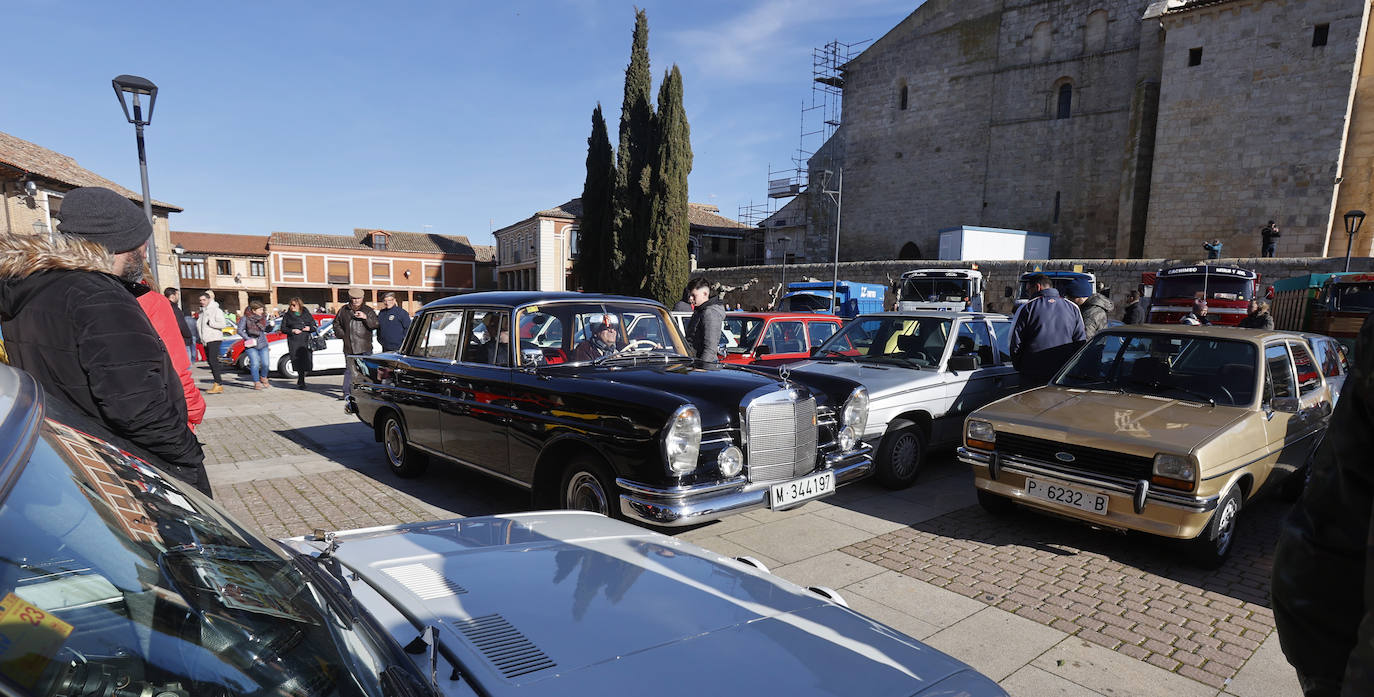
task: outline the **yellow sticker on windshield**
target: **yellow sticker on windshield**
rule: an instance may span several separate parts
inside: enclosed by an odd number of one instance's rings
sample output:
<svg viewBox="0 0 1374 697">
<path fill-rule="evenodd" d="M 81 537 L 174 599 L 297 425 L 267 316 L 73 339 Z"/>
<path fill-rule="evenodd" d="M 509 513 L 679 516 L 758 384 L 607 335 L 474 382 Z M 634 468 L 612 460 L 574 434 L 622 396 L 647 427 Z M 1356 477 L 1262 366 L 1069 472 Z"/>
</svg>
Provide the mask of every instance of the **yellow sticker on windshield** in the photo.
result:
<svg viewBox="0 0 1374 697">
<path fill-rule="evenodd" d="M 73 626 L 54 616 L 10 592 L 0 602 L 0 672 L 24 687 L 32 687 L 48 664 L 73 630 Z"/>
<path fill-rule="evenodd" d="M 539 306 L 528 306 L 525 311 L 530 314 L 539 313 Z"/>
</svg>

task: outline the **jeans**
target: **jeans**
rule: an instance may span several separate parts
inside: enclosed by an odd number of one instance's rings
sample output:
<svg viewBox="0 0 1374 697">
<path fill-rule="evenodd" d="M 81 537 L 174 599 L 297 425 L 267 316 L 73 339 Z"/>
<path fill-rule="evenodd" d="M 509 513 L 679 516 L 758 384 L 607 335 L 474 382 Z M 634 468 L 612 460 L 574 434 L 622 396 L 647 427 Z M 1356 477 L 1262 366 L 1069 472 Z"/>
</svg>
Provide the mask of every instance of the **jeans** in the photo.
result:
<svg viewBox="0 0 1374 697">
<path fill-rule="evenodd" d="M 1263 257 L 1274 257 L 1276 253 L 1276 243 L 1271 242 L 1263 244 L 1263 251 L 1262 253 Z"/>
<path fill-rule="evenodd" d="M 188 352 L 188 356 L 189 362 L 193 365 L 195 364 L 197 357 L 197 353 L 195 344 L 188 344 L 186 348 Z"/>
<path fill-rule="evenodd" d="M 244 349 L 244 353 L 247 354 L 251 377 L 254 382 L 267 378 L 271 368 L 269 364 L 269 348 L 266 341 L 259 339 L 258 345 L 253 347 Z"/>
</svg>

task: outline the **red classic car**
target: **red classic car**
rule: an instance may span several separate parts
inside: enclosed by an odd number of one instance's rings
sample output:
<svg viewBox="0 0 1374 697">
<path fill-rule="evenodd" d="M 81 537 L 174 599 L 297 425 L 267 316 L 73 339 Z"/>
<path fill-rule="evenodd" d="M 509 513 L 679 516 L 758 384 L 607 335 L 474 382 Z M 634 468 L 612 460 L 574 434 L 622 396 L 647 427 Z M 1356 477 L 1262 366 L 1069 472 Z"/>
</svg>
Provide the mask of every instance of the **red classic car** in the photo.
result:
<svg viewBox="0 0 1374 697">
<path fill-rule="evenodd" d="M 810 348 L 818 346 L 839 330 L 844 320 L 834 315 L 806 313 L 729 312 L 726 316 L 722 332 L 725 348 L 724 362 L 735 364 L 759 363 L 765 365 L 785 364 L 810 358 Z"/>
<path fill-rule="evenodd" d="M 242 338 L 235 335 L 225 337 L 225 341 L 233 341 L 222 361 L 226 365 L 233 366 L 242 371 L 248 371 L 247 357 L 243 355 L 244 348 Z M 270 320 L 270 331 L 267 336 L 268 343 L 287 337 L 280 331 L 281 317 Z M 318 325 L 322 326 L 327 321 L 332 321 L 335 315 L 331 314 L 311 313 Z"/>
</svg>

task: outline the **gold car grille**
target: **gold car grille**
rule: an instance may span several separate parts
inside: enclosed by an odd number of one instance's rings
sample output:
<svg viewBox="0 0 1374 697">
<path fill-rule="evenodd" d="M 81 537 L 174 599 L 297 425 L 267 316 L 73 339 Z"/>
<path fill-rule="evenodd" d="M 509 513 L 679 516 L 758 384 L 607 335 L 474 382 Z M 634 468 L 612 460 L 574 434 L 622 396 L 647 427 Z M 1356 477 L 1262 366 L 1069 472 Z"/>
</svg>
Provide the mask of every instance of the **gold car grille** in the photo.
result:
<svg viewBox="0 0 1374 697">
<path fill-rule="evenodd" d="M 999 455 L 1023 458 L 1064 470 L 1093 472 L 1133 480 L 1150 479 L 1153 469 L 1153 462 L 1151 458 L 1015 434 L 998 432 L 995 443 Z"/>
<path fill-rule="evenodd" d="M 816 401 L 809 396 L 799 400 L 791 391 L 781 391 L 756 399 L 746 408 L 747 450 L 746 460 L 750 482 L 763 482 L 785 480 L 809 473 L 815 468 L 817 457 Z"/>
</svg>

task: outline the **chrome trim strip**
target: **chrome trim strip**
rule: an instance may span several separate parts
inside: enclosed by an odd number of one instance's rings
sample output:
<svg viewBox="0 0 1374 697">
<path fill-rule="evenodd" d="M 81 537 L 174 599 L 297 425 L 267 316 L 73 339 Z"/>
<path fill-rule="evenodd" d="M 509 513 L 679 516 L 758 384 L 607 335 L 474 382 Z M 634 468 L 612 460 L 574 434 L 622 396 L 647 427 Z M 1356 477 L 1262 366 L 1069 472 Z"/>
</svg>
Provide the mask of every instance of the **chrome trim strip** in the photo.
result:
<svg viewBox="0 0 1374 697">
<path fill-rule="evenodd" d="M 1056 470 L 1044 468 L 1018 458 L 1003 456 L 1001 459 L 1003 471 L 1016 472 L 1023 475 L 1033 475 L 1108 490 L 1130 498 L 1135 496 L 1138 482 L 1132 482 L 1098 479 L 1065 473 Z M 1201 498 L 1159 491 L 1151 487 L 1145 499 L 1150 502 L 1199 513 L 1215 510 L 1220 496 Z M 990 458 L 977 458 L 978 454 L 971 452 L 966 448 L 959 448 L 959 459 L 969 464 L 986 466 Z"/>
<path fill-rule="evenodd" d="M 644 495 L 662 498 L 681 498 L 689 496 L 700 495 L 728 489 L 738 489 L 748 484 L 747 480 L 743 475 L 719 482 L 664 488 L 653 487 L 646 484 L 623 478 L 616 478 L 616 484 L 628 491 Z"/>
</svg>

